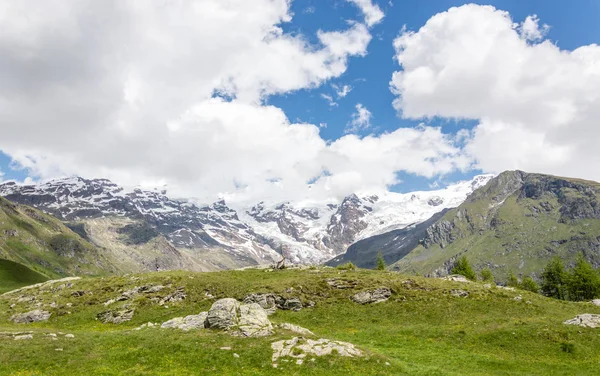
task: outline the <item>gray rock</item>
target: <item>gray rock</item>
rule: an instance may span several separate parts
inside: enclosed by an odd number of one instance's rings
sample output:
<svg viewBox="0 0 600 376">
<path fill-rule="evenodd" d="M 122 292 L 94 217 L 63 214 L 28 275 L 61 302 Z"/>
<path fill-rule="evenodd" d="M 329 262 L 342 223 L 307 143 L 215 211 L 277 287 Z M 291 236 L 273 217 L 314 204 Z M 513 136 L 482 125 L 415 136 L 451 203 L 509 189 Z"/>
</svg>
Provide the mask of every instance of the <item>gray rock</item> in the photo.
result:
<svg viewBox="0 0 600 376">
<path fill-rule="evenodd" d="M 10 320 L 16 323 L 29 323 L 34 322 L 47 321 L 50 317 L 52 313 L 37 309 L 35 310 L 20 314 L 16 314 L 11 317 Z"/>
<path fill-rule="evenodd" d="M 334 354 L 345 357 L 358 357 L 362 356 L 362 352 L 355 348 L 354 344 L 338 341 L 333 341 L 326 339 L 311 340 L 300 337 L 295 337 L 289 340 L 285 340 L 274 342 L 271 346 L 273 351 L 272 362 L 274 363 L 280 358 L 285 357 L 289 357 L 297 359 L 302 359 L 307 357 L 308 355 L 323 356 Z"/>
<path fill-rule="evenodd" d="M 175 328 L 180 329 L 186 331 L 197 329 L 204 329 L 205 321 L 208 315 L 208 312 L 202 312 L 196 315 L 189 315 L 185 317 L 179 317 L 169 320 L 161 325 L 161 328 Z"/>
<path fill-rule="evenodd" d="M 239 323 L 238 313 L 240 305 L 238 301 L 232 298 L 225 298 L 216 301 L 209 310 L 205 322 L 205 328 L 228 330 L 233 327 L 236 327 Z"/>
<path fill-rule="evenodd" d="M 208 312 L 205 322 L 205 328 L 218 329 L 230 331 L 232 335 L 247 337 L 259 337 L 273 334 L 273 328 L 271 323 L 268 319 L 267 313 L 258 303 L 240 304 L 237 300 L 230 298 L 217 300 Z"/>
<path fill-rule="evenodd" d="M 33 339 L 33 335 L 31 334 L 26 334 L 22 335 L 18 335 L 14 337 L 14 340 L 29 340 Z"/>
<path fill-rule="evenodd" d="M 283 323 L 278 325 L 279 328 L 290 331 L 303 336 L 316 336 L 313 332 L 308 329 L 292 324 L 288 323 Z"/>
<path fill-rule="evenodd" d="M 386 287 L 360 292 L 352 296 L 350 299 L 356 303 L 361 304 L 379 303 L 388 300 L 391 296 L 392 293 L 390 289 Z"/>
<path fill-rule="evenodd" d="M 334 279 L 329 279 L 328 278 L 327 283 L 331 288 L 342 289 L 351 289 L 356 287 L 359 283 L 358 281 L 350 280 L 337 279 L 333 278 Z"/>
<path fill-rule="evenodd" d="M 450 291 L 450 293 L 451 295 L 457 297 L 467 297 L 469 296 L 469 292 L 461 289 L 454 289 Z"/>
<path fill-rule="evenodd" d="M 282 309 L 286 310 L 299 311 L 303 308 L 302 302 L 297 298 L 286 299 L 283 305 Z"/>
<path fill-rule="evenodd" d="M 468 283 L 470 282 L 467 278 L 462 275 L 456 274 L 452 274 L 454 275 L 449 275 L 443 278 L 445 280 L 447 280 L 457 282 Z"/>
<path fill-rule="evenodd" d="M 600 315 L 596 314 L 581 314 L 572 319 L 565 321 L 564 324 L 571 325 L 575 325 L 583 327 L 594 328 L 600 327 Z"/>
<path fill-rule="evenodd" d="M 600 299 L 595 299 L 591 301 L 592 304 L 598 306 L 600 306 Z"/>
<path fill-rule="evenodd" d="M 135 309 L 125 308 L 121 310 L 112 310 L 103 312 L 97 315 L 97 318 L 101 320 L 104 323 L 108 323 L 119 324 L 131 320 L 134 314 Z"/>
<path fill-rule="evenodd" d="M 277 295 L 273 294 L 250 294 L 244 298 L 243 302 L 246 304 L 256 303 L 260 305 L 264 309 L 266 310 L 269 315 L 273 314 L 277 310 L 278 306 L 283 304 L 285 300 L 281 297 Z"/>
<path fill-rule="evenodd" d="M 183 287 L 179 287 L 176 291 L 168 295 L 159 301 L 159 305 L 163 306 L 164 305 L 168 303 L 172 303 L 180 301 L 186 299 L 187 295 L 185 292 Z"/>
<path fill-rule="evenodd" d="M 240 336 L 249 337 L 261 337 L 268 336 L 273 334 L 273 327 L 267 316 L 266 311 L 259 305 L 255 303 L 241 305 L 239 308 L 239 321 L 238 332 Z"/>
</svg>

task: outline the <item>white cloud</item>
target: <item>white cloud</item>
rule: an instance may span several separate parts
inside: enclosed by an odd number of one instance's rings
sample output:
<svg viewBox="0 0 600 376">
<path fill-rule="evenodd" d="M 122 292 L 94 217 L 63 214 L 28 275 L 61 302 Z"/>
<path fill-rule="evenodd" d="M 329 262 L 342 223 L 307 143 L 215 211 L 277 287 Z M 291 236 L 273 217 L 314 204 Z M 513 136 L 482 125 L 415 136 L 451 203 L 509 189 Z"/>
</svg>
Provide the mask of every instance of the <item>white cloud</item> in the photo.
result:
<svg viewBox="0 0 600 376">
<path fill-rule="evenodd" d="M 365 18 L 365 21 L 368 26 L 371 27 L 381 22 L 385 15 L 381 10 L 377 4 L 373 4 L 372 0 L 346 0 L 349 2 L 353 3 L 360 8 Z"/>
<path fill-rule="evenodd" d="M 336 103 L 332 96 L 322 93 L 321 96 L 324 99 L 329 103 L 329 106 L 335 107 L 333 106 L 338 106 L 338 103 Z"/>
<path fill-rule="evenodd" d="M 346 133 L 355 133 L 362 130 L 365 130 L 371 127 L 371 121 L 372 115 L 370 111 L 365 107 L 359 103 L 355 107 L 356 111 L 352 115 L 352 119 L 348 124 L 345 130 Z"/>
<path fill-rule="evenodd" d="M 335 90 L 337 98 L 343 98 L 347 96 L 352 90 L 352 86 L 348 85 L 339 86 L 335 84 L 330 85 L 333 86 L 331 87 Z"/>
<path fill-rule="evenodd" d="M 270 95 L 314 88 L 346 72 L 349 58 L 366 55 L 371 36 L 366 26 L 355 21 L 345 30 L 319 31 L 319 45 L 310 44 L 306 35 L 284 33 L 280 25 L 291 20 L 288 0 L 205 0 L 201 2 L 176 0 L 163 7 L 160 2 L 108 1 L 0 1 L 0 57 L 0 129 L 0 149 L 41 180 L 68 175 L 109 178 L 122 185 L 168 185 L 171 193 L 211 200 L 222 195 L 232 200 L 293 199 L 300 197 L 322 198 L 345 195 L 357 189 L 379 188 L 395 183 L 396 171 L 404 170 L 427 176 L 446 173 L 466 166 L 461 151 L 454 146 L 456 140 L 443 135 L 438 128 L 403 129 L 376 137 L 359 138 L 351 134 L 329 143 L 321 138 L 318 125 L 291 122 L 280 108 L 264 104 Z"/>
<path fill-rule="evenodd" d="M 528 42 L 543 35 L 538 26 L 537 17 L 532 16 L 521 25 L 514 23 L 509 14 L 489 6 L 480 6 L 470 4 L 432 16 L 418 32 L 405 31 L 395 41 L 396 57 L 404 70 L 394 73 L 391 84 L 392 91 L 399 96 L 393 103 L 405 118 L 437 117 L 479 120 L 478 124 L 466 140 L 466 151 L 477 160 L 477 167 L 494 173 L 507 169 L 520 169 L 600 180 L 600 171 L 589 167 L 600 164 L 600 157 L 596 140 L 600 138 L 600 128 L 596 125 L 600 114 L 600 47 L 596 45 L 583 46 L 572 51 L 561 50 L 546 39 L 534 44 Z"/>
<path fill-rule="evenodd" d="M 525 39 L 531 41 L 537 41 L 542 39 L 546 35 L 550 28 L 549 25 L 544 24 L 540 29 L 539 23 L 539 19 L 536 14 L 532 16 L 529 16 L 521 23 L 520 28 L 521 36 Z"/>
</svg>

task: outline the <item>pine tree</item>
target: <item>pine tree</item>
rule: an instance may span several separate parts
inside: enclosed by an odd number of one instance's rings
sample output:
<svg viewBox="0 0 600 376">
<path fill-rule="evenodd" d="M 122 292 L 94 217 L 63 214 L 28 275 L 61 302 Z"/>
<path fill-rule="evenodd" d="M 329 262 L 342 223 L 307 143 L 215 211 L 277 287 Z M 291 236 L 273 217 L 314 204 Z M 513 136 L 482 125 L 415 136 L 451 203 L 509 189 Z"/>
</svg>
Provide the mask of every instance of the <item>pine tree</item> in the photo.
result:
<svg viewBox="0 0 600 376">
<path fill-rule="evenodd" d="M 381 252 L 379 252 L 377 258 L 377 270 L 384 270 L 386 269 L 386 265 L 385 261 Z"/>
<path fill-rule="evenodd" d="M 563 262 L 557 255 L 546 266 L 541 277 L 542 281 L 541 286 L 541 291 L 543 295 L 563 300 L 567 299 L 566 294 L 566 274 Z"/>
<path fill-rule="evenodd" d="M 574 268 L 569 271 L 566 278 L 567 284 L 568 298 L 575 301 L 593 299 L 600 295 L 600 277 L 589 262 L 587 262 L 582 254 L 579 254 Z"/>
<path fill-rule="evenodd" d="M 473 281 L 476 280 L 476 275 L 471 266 L 466 256 L 464 256 L 457 260 L 454 266 L 451 271 L 452 274 L 457 274 L 462 275 L 468 279 Z"/>
</svg>

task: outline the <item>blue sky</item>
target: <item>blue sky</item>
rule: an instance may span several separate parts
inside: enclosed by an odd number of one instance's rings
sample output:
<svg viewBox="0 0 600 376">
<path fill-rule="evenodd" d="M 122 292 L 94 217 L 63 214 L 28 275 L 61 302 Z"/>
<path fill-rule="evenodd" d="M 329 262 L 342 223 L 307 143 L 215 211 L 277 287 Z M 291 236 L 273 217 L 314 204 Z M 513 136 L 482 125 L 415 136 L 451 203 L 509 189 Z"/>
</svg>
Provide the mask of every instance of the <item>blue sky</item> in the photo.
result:
<svg viewBox="0 0 600 376">
<path fill-rule="evenodd" d="M 0 125 L 10 137 L 0 141 L 0 169 L 4 179 L 47 178 L 72 174 L 108 178 L 130 184 L 164 184 L 193 187 L 185 191 L 213 196 L 254 185 L 256 191 L 268 191 L 273 182 L 315 182 L 320 175 L 337 181 L 339 191 L 385 185 L 397 192 L 430 189 L 482 173 L 514 168 L 597 179 L 596 175 L 581 167 L 580 160 L 600 160 L 594 144 L 596 99 L 598 72 L 594 72 L 595 44 L 600 42 L 600 2 L 592 0 L 471 1 L 373 0 L 386 17 L 366 31 L 371 38 L 364 57 L 344 49 L 347 65 L 341 74 L 329 72 L 322 66 L 306 68 L 288 56 L 279 56 L 261 33 L 273 26 L 281 26 L 286 44 L 285 36 L 300 36 L 309 43 L 302 47 L 285 45 L 299 59 L 313 59 L 312 52 L 332 53 L 319 39 L 318 32 L 349 31 L 353 23 L 365 23 L 359 8 L 349 0 L 293 0 L 290 7 L 291 21 L 277 24 L 277 17 L 287 14 L 282 1 L 263 1 L 262 8 L 240 0 L 227 14 L 240 13 L 229 27 L 227 19 L 207 32 L 201 26 L 221 16 L 173 8 L 169 19 L 160 8 L 153 18 L 143 16 L 155 10 L 150 2 L 128 13 L 99 1 L 67 2 L 70 12 L 19 3 L 14 9 L 16 21 L 0 39 L 0 50 L 18 64 L 0 67 L 0 78 L 6 77 L 9 84 L 0 89 L 0 104 L 9 102 Z M 469 3 L 493 6 L 508 13 L 517 26 L 536 14 L 540 25 L 550 25 L 543 37 L 532 41 L 520 35 L 522 45 L 494 34 L 488 37 L 503 48 L 504 56 L 478 51 L 479 45 L 467 46 L 460 52 L 479 57 L 490 66 L 466 67 L 460 72 L 460 56 L 449 55 L 446 69 L 459 73 L 450 79 L 424 83 L 431 92 L 420 92 L 419 84 L 406 88 L 414 96 L 398 110 L 391 104 L 399 97 L 389 90 L 393 72 L 404 70 L 395 59 L 393 43 L 403 29 L 417 33 L 435 14 Z M 329 146 L 352 134 L 381 140 L 399 129 L 417 129 L 421 125 L 438 128 L 452 139 L 462 130 L 473 130 L 469 144 L 456 141 L 459 149 L 470 152 L 478 167 L 463 169 L 458 153 L 429 165 L 427 154 L 414 160 L 416 174 L 402 161 L 367 176 L 386 160 L 381 156 L 372 167 L 348 150 L 349 141 L 336 146 L 334 159 Z M 461 47 L 471 29 L 458 30 L 461 22 L 473 23 L 473 30 L 502 21 L 498 14 L 471 9 L 447 17 L 447 25 L 429 29 L 438 39 L 412 48 L 428 50 L 434 60 L 438 46 Z M 488 89 L 477 79 L 487 72 L 497 72 L 499 81 L 490 83 L 489 90 L 507 89 L 497 98 L 482 98 Z M 359 105 L 371 114 L 369 126 L 348 131 Z M 425 58 L 412 60 L 413 70 L 405 75 L 418 82 L 418 71 L 439 69 Z M 319 125 L 318 137 L 302 133 L 311 128 L 290 127 L 280 122 L 279 110 L 292 122 Z M 529 63 L 506 71 L 493 65 L 494 59 L 504 59 L 503 66 L 518 58 Z M 402 109 L 415 105 L 421 115 L 413 119 L 402 118 Z M 211 95 L 232 90 L 225 104 L 211 102 Z M 563 60 L 561 56 L 584 45 L 594 47 Z M 462 90 L 453 104 L 452 92 L 437 89 L 449 86 Z M 236 31 L 252 33 L 259 41 L 240 38 Z M 240 124 L 227 124 L 231 113 L 239 114 Z M 180 121 L 189 133 L 178 135 L 181 123 L 171 130 L 172 123 Z M 136 31 L 140 19 L 157 21 Z M 258 96 L 264 81 L 273 92 Z M 20 63 L 24 51 L 38 59 Z M 510 98 L 521 92 L 530 95 L 521 102 Z M 390 168 L 401 183 L 390 185 Z M 342 98 L 337 92 L 346 85 L 352 89 Z M 16 168 L 13 157 L 32 169 Z M 203 110 L 199 117 L 189 116 L 195 107 Z M 518 39 L 519 28 L 504 30 Z M 290 81 L 278 74 L 289 67 Z M 273 133 L 273 145 L 260 144 Z M 309 69 L 316 78 L 305 78 L 303 69 Z M 290 151 L 290 156 L 278 158 L 281 149 Z M 104 28 L 85 29 L 96 22 Z M 269 123 L 269 129 L 259 129 L 262 122 Z M 558 48 L 544 47 L 545 40 Z M 477 43 L 484 44 L 487 36 L 483 35 Z M 471 92 L 462 91 L 464 81 Z M 374 152 L 359 141 L 358 146 Z M 64 17 L 78 18 L 74 23 Z"/>
<path fill-rule="evenodd" d="M 333 140 L 342 136 L 357 103 L 361 103 L 373 114 L 373 127 L 368 133 L 390 132 L 400 127 L 414 127 L 423 122 L 435 126 L 440 126 L 445 133 L 453 133 L 462 127 L 472 128 L 475 122 L 443 119 L 428 119 L 418 120 L 402 119 L 391 104 L 395 97 L 388 88 L 392 72 L 400 69 L 394 58 L 393 40 L 400 34 L 403 24 L 409 30 L 417 31 L 434 14 L 445 11 L 451 7 L 471 3 L 490 5 L 509 12 L 515 22 L 522 22 L 527 16 L 536 14 L 542 22 L 551 26 L 547 37 L 562 49 L 570 50 L 586 44 L 600 43 L 600 2 L 592 0 L 580 0 L 567 3 L 559 0 L 534 0 L 530 1 L 514 0 L 492 1 L 442 1 L 400 0 L 387 2 L 381 0 L 376 2 L 386 15 L 383 21 L 374 27 L 372 40 L 366 57 L 352 58 L 346 73 L 330 82 L 337 86 L 350 85 L 354 88 L 347 96 L 336 100 L 337 106 L 331 106 L 320 94 L 330 95 L 335 98 L 335 90 L 329 83 L 315 90 L 309 89 L 271 98 L 269 103 L 283 108 L 290 120 L 314 123 L 326 123 L 327 127 L 320 131 L 324 139 Z M 296 0 L 291 4 L 294 15 L 293 22 L 284 25 L 285 30 L 312 36 L 321 28 L 342 28 L 347 19 L 355 18 L 357 10 L 350 4 L 343 1 Z M 393 186 L 391 190 L 402 192 L 430 189 L 438 179 L 429 179 L 405 173 L 399 173 L 403 183 Z M 465 173 L 455 172 L 442 177 L 440 183 L 468 179 L 483 171 L 473 170 Z"/>
</svg>

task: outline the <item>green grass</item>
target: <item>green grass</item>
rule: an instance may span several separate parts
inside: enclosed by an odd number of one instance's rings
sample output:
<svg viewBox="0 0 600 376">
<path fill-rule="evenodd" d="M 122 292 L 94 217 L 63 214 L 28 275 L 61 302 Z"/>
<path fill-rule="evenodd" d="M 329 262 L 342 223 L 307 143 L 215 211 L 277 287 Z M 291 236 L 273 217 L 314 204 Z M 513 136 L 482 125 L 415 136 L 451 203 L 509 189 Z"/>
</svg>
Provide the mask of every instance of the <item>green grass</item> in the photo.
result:
<svg viewBox="0 0 600 376">
<path fill-rule="evenodd" d="M 482 284 L 472 283 L 467 284 L 408 276 L 387 272 L 359 270 L 314 269 L 267 272 L 255 270 L 208 273 L 170 272 L 128 276 L 83 279 L 61 289 L 54 287 L 35 292 L 39 302 L 53 314 L 49 322 L 24 325 L 11 324 L 8 319 L 12 314 L 30 309 L 32 303 L 15 303 L 18 295 L 0 297 L 0 331 L 33 330 L 34 340 L 18 341 L 0 338 L 0 374 L 43 375 L 79 374 L 98 375 L 180 375 L 203 374 L 228 375 L 279 375 L 283 374 L 312 375 L 400 375 L 595 375 L 600 357 L 600 330 L 568 326 L 561 323 L 581 313 L 600 313 L 600 308 L 587 303 L 562 302 L 527 292 L 484 288 Z M 224 333 L 202 330 L 187 332 L 157 329 L 129 330 L 149 321 L 161 323 L 171 318 L 207 310 L 214 300 L 207 298 L 206 291 L 218 298 L 231 297 L 241 299 L 250 292 L 271 292 L 316 302 L 315 308 L 305 308 L 299 312 L 279 311 L 269 318 L 275 323 L 289 322 L 311 329 L 318 337 L 351 342 L 367 354 L 362 358 L 324 357 L 301 365 L 280 361 L 277 370 L 272 367 L 270 342 L 290 338 L 293 334 L 279 331 L 272 337 L 257 339 L 232 337 Z M 103 324 L 95 319 L 97 314 L 107 309 L 102 303 L 128 289 L 143 284 L 162 284 L 170 287 L 153 295 L 139 297 L 133 300 L 136 312 L 132 321 L 119 325 Z M 360 306 L 350 301 L 349 296 L 359 291 L 385 285 L 394 291 L 390 300 L 380 304 Z M 161 296 L 181 286 L 185 288 L 188 298 L 167 308 L 152 302 L 152 297 Z M 328 277 L 359 281 L 355 288 L 342 290 L 328 287 Z M 76 338 L 51 341 L 43 333 L 74 333 Z M 449 295 L 451 289 L 466 289 L 470 294 L 466 299 Z M 81 297 L 72 296 L 73 291 L 87 292 Z M 520 294 L 524 298 L 518 302 L 512 298 Z M 232 347 L 231 351 L 219 350 L 224 346 Z M 55 309 L 47 306 L 52 302 L 57 303 Z"/>
<path fill-rule="evenodd" d="M 28 285 L 34 284 L 48 280 L 47 277 L 37 272 L 32 270 L 25 266 L 12 261 L 0 259 L 0 293 L 12 290 Z"/>
</svg>

